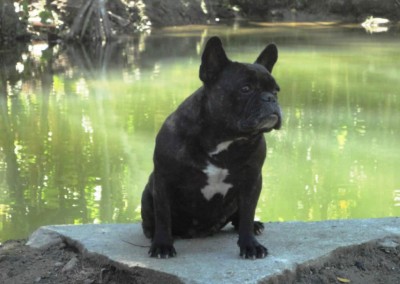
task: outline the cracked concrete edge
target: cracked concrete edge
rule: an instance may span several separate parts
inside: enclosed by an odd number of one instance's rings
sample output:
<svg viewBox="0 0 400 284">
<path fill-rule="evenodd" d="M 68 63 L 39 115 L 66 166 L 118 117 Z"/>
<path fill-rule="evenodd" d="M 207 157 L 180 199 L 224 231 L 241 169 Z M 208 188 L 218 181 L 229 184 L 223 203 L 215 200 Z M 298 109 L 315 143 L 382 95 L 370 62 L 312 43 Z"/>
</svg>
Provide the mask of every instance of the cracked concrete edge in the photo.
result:
<svg viewBox="0 0 400 284">
<path fill-rule="evenodd" d="M 108 258 L 102 255 L 93 252 L 89 252 L 79 241 L 63 235 L 58 232 L 47 226 L 43 226 L 38 229 L 31 234 L 26 244 L 26 245 L 36 249 L 45 250 L 54 245 L 59 245 L 63 243 L 70 247 L 74 248 L 81 254 L 83 258 L 89 258 L 102 259 L 101 263 L 108 263 Z"/>
<path fill-rule="evenodd" d="M 49 228 L 45 227 L 40 227 L 40 228 L 32 233 L 29 238 L 26 244 L 26 245 L 37 249 L 44 250 L 54 245 L 61 244 L 63 241 L 63 237 L 57 232 Z"/>
<path fill-rule="evenodd" d="M 367 245 L 377 245 L 383 248 L 392 248 L 396 247 L 400 245 L 400 235 L 394 233 L 380 238 L 374 239 L 364 242 L 357 244 L 345 246 L 340 246 L 326 254 L 316 258 L 294 265 L 290 269 L 286 269 L 281 272 L 273 274 L 258 280 L 257 284 L 274 283 L 280 277 L 296 272 L 298 268 L 312 266 L 327 262 L 336 255 L 341 253 L 347 250 L 352 249 L 356 250 L 361 247 L 365 247 Z"/>
<path fill-rule="evenodd" d="M 77 249 L 84 259 L 91 261 L 99 265 L 106 266 L 112 266 L 118 269 L 123 271 L 127 271 L 135 275 L 139 275 L 146 278 L 146 283 L 152 284 L 153 283 L 166 283 L 177 284 L 183 283 L 177 276 L 148 268 L 136 266 L 130 267 L 122 263 L 113 260 L 104 255 L 89 250 L 84 247 L 84 245 L 77 240 L 64 236 L 64 242 L 68 245 Z"/>
<path fill-rule="evenodd" d="M 68 246 L 76 249 L 83 259 L 93 262 L 100 266 L 112 266 L 120 270 L 127 271 L 134 274 L 140 275 L 146 278 L 147 283 L 151 284 L 166 283 L 176 284 L 187 283 L 186 281 L 184 282 L 178 277 L 174 275 L 147 268 L 137 266 L 133 267 L 130 267 L 121 263 L 112 260 L 106 256 L 100 254 L 86 249 L 82 243 L 67 236 L 65 236 L 47 226 L 43 226 L 33 232 L 26 243 L 26 245 L 36 249 L 45 250 L 55 245 L 60 245 L 64 243 Z"/>
</svg>

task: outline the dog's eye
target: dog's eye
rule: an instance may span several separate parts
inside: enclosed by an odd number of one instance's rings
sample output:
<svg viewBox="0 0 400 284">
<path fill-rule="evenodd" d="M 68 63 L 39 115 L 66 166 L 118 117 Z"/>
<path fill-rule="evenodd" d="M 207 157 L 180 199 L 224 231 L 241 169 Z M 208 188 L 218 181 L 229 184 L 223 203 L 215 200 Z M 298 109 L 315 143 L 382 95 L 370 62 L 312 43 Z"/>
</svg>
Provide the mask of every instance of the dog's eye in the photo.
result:
<svg viewBox="0 0 400 284">
<path fill-rule="evenodd" d="M 249 85 L 245 85 L 241 87 L 240 90 L 242 93 L 249 93 L 251 91 L 251 87 Z"/>
</svg>

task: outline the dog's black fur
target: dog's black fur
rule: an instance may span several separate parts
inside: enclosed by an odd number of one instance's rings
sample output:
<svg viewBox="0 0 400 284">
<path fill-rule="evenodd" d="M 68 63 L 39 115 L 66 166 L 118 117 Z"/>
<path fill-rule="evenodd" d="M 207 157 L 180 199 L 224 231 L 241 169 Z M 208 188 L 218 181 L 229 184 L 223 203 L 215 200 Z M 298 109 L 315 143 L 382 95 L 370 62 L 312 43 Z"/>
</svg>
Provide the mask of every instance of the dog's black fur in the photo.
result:
<svg viewBox="0 0 400 284">
<path fill-rule="evenodd" d="M 263 133 L 281 127 L 281 111 L 277 101 L 279 87 L 271 73 L 278 56 L 277 47 L 273 44 L 268 45 L 253 64 L 233 62 L 228 59 L 218 37 L 211 37 L 205 47 L 200 68 L 200 78 L 204 85 L 190 96 L 167 118 L 157 136 L 154 157 L 154 170 L 149 179 L 142 196 L 142 223 L 144 234 L 153 240 L 149 253 L 152 257 L 168 258 L 177 255 L 173 245 L 173 236 L 192 237 L 209 235 L 218 231 L 231 221 L 239 233 L 240 256 L 247 258 L 264 258 L 267 254 L 267 249 L 258 242 L 254 235 L 260 233 L 264 228 L 262 223 L 253 221 L 262 183 L 261 170 L 266 154 L 266 144 Z"/>
</svg>

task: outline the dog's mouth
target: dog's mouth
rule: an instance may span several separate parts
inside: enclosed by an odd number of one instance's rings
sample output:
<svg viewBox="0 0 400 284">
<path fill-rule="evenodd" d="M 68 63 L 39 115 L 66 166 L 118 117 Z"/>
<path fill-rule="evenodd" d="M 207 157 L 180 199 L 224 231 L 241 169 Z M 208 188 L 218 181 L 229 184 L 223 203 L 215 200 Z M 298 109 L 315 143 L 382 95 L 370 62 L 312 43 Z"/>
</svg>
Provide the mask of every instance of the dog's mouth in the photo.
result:
<svg viewBox="0 0 400 284">
<path fill-rule="evenodd" d="M 270 131 L 273 129 L 279 129 L 281 125 L 280 118 L 281 117 L 277 114 L 272 114 L 268 116 L 267 116 L 265 120 L 262 123 L 259 128 L 261 129 L 265 129 Z"/>
<path fill-rule="evenodd" d="M 248 121 L 244 121 L 240 124 L 240 128 L 244 131 L 247 132 L 269 132 L 275 129 L 277 130 L 281 128 L 281 115 L 277 113 L 273 113 L 259 119 Z"/>
</svg>

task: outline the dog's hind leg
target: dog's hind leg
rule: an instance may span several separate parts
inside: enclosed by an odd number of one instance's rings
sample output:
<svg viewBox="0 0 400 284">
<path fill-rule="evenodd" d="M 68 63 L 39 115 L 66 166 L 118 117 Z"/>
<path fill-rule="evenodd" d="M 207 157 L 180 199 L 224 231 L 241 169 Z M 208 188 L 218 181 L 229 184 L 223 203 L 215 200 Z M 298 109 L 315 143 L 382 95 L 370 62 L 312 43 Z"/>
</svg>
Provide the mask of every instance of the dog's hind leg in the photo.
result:
<svg viewBox="0 0 400 284">
<path fill-rule="evenodd" d="M 149 181 L 145 188 L 145 189 L 142 194 L 141 204 L 141 208 L 142 226 L 143 232 L 146 237 L 152 239 L 154 235 L 155 225 L 154 207 L 153 202 L 153 197 L 151 193 L 152 177 L 153 176 L 150 176 Z"/>
</svg>

